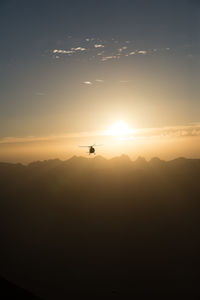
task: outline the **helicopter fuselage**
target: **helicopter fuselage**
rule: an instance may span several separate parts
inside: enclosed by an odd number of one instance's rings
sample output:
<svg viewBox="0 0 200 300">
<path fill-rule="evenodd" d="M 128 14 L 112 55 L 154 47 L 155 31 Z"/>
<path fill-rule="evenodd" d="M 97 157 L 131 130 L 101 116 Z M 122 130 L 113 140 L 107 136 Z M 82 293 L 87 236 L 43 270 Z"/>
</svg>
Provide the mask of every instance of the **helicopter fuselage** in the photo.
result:
<svg viewBox="0 0 200 300">
<path fill-rule="evenodd" d="M 95 154 L 95 148 L 92 146 L 90 146 L 89 150 L 89 154 Z"/>
</svg>

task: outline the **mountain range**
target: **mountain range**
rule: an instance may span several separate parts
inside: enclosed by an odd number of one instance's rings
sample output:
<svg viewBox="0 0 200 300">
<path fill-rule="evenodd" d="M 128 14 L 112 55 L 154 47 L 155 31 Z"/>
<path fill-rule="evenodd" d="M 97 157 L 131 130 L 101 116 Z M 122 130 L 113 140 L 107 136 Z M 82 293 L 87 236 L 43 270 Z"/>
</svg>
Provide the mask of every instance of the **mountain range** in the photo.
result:
<svg viewBox="0 0 200 300">
<path fill-rule="evenodd" d="M 73 157 L 65 161 L 59 159 L 33 162 L 27 165 L 6 163 L 0 163 L 0 225 L 1 241 L 0 260 L 2 276 L 44 299 L 67 299 L 71 297 L 96 296 L 107 297 L 126 296 L 183 296 L 200 295 L 199 276 L 199 246 L 200 242 L 199 231 L 200 159 L 178 158 L 167 162 L 156 158 L 147 161 L 141 157 L 132 162 L 128 156 L 123 155 L 109 160 L 99 156 L 93 158 Z"/>
</svg>

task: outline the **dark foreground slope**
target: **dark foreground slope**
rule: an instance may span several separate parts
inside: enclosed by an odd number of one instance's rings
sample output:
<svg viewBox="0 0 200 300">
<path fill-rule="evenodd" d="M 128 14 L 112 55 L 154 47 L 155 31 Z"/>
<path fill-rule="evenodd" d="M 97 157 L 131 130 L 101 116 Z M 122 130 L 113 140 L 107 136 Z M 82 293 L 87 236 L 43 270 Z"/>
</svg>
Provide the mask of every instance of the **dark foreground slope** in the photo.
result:
<svg viewBox="0 0 200 300">
<path fill-rule="evenodd" d="M 135 296 L 145 296 L 200 295 L 199 272 L 199 250 L 200 238 L 199 234 L 200 224 L 199 218 L 200 200 L 200 160 L 192 160 L 181 158 L 167 162 L 161 161 L 155 158 L 148 162 L 141 158 L 134 162 L 130 161 L 128 157 L 124 156 L 110 160 L 106 160 L 100 157 L 89 159 L 74 157 L 64 162 L 57 160 L 32 163 L 28 166 L 0 163 L 0 223 L 1 243 L 0 256 L 1 274 L 9 279 L 46 299 L 66 299 L 72 296 L 97 295 L 113 297 L 130 295 Z"/>
<path fill-rule="evenodd" d="M 26 299 L 34 300 L 38 300 L 41 299 L 37 297 L 31 293 L 24 289 L 19 287 L 3 278 L 0 277 L 0 298 L 3 299 L 13 299 L 28 300 Z"/>
</svg>

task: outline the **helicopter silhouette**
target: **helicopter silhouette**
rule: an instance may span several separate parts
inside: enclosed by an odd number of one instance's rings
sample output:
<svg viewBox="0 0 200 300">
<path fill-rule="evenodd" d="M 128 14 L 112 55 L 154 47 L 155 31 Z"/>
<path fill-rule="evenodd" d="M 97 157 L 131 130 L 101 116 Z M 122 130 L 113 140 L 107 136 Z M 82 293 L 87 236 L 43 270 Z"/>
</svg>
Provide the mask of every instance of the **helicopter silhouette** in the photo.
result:
<svg viewBox="0 0 200 300">
<path fill-rule="evenodd" d="M 78 146 L 81 147 L 88 147 L 89 148 L 89 152 L 87 152 L 90 156 L 90 154 L 94 154 L 95 156 L 96 152 L 94 151 L 96 151 L 94 147 L 98 146 L 102 146 L 102 144 L 97 145 L 95 144 L 87 146 Z"/>
</svg>

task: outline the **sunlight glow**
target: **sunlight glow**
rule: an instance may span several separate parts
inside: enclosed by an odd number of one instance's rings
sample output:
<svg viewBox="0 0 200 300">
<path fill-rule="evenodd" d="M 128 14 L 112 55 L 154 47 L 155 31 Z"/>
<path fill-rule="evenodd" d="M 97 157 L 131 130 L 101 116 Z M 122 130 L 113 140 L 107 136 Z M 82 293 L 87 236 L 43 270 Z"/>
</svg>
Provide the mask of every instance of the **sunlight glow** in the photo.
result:
<svg viewBox="0 0 200 300">
<path fill-rule="evenodd" d="M 120 122 L 115 123 L 111 128 L 106 131 L 106 135 L 115 136 L 124 136 L 133 134 L 134 130 L 134 129 L 129 128 L 128 124 L 122 121 L 118 121 Z"/>
</svg>

